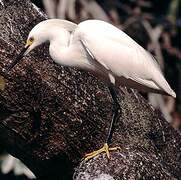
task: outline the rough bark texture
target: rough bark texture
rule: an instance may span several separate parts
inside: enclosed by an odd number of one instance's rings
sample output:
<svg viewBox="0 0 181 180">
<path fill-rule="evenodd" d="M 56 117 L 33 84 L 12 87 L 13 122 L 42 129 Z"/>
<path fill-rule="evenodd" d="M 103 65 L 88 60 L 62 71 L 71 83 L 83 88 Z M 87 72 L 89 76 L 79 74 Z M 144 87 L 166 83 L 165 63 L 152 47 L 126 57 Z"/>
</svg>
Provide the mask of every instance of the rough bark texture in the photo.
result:
<svg viewBox="0 0 181 180">
<path fill-rule="evenodd" d="M 0 92 L 0 142 L 6 145 L 8 152 L 20 159 L 41 179 L 71 179 L 74 169 L 81 161 L 84 154 L 101 147 L 105 140 L 111 117 L 111 100 L 106 86 L 90 74 L 73 69 L 62 67 L 54 64 L 48 54 L 48 49 L 46 45 L 38 48 L 17 65 L 8 75 L 4 75 L 6 79 L 5 89 Z M 123 179 L 179 179 L 181 176 L 181 140 L 180 136 L 162 117 L 159 113 L 155 110 L 140 96 L 128 90 L 120 89 L 120 103 L 122 111 L 122 115 L 117 125 L 117 128 L 114 134 L 112 146 L 119 145 L 123 149 L 119 152 L 112 152 L 109 162 L 105 155 L 101 155 L 87 162 L 83 162 L 77 167 L 74 175 L 74 179 Z M 12 60 L 23 46 L 29 30 L 37 23 L 46 18 L 29 1 L 19 0 L 0 0 L 0 73 L 2 74 L 2 68 Z"/>
</svg>

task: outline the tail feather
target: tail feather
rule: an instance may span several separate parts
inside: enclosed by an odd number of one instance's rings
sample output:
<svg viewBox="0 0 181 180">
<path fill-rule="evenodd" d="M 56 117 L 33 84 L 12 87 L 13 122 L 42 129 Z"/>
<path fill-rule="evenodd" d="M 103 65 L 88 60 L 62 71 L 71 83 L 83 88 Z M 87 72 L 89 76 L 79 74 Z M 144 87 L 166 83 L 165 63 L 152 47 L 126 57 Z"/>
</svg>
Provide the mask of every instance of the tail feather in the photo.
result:
<svg viewBox="0 0 181 180">
<path fill-rule="evenodd" d="M 153 79 L 155 83 L 158 87 L 161 87 L 159 88 L 167 93 L 165 94 L 167 94 L 175 98 L 176 98 L 176 94 L 172 89 L 162 74 L 158 75 L 157 73 L 157 77 L 156 77 Z"/>
</svg>

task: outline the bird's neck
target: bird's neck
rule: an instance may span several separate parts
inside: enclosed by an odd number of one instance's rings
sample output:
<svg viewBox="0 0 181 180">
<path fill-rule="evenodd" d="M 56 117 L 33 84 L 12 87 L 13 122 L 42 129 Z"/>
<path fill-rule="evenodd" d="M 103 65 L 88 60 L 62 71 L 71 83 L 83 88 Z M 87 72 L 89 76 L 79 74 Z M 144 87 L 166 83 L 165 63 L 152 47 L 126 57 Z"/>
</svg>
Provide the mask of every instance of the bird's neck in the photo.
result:
<svg viewBox="0 0 181 180">
<path fill-rule="evenodd" d="M 50 55 L 55 62 L 61 65 L 67 66 L 71 66 L 72 57 L 70 56 L 72 55 L 70 41 L 70 35 L 67 35 L 63 37 L 58 38 L 60 37 L 50 40 L 50 45 L 49 49 Z"/>
<path fill-rule="evenodd" d="M 54 29 L 54 31 L 52 31 L 49 35 L 49 37 L 50 45 L 57 46 L 65 48 L 69 46 L 70 39 L 71 35 L 71 33 L 65 30 L 60 29 L 62 30 L 61 31 L 58 29 Z"/>
<path fill-rule="evenodd" d="M 53 37 L 50 41 L 50 45 L 49 49 L 50 55 L 54 61 L 58 64 L 65 66 L 74 67 L 76 67 L 80 69 L 82 68 L 87 69 L 93 69 L 92 65 L 89 62 L 86 57 L 86 54 L 81 47 L 80 43 L 76 38 L 75 40 L 73 35 L 72 37 L 70 33 L 68 34 L 63 35 L 65 36 L 61 36 L 54 38 Z"/>
<path fill-rule="evenodd" d="M 61 65 L 67 66 L 66 65 L 66 63 L 69 61 L 70 57 L 69 58 L 70 54 L 70 47 L 67 45 L 61 43 L 55 42 L 51 42 L 50 45 L 49 49 L 50 55 L 55 62 Z"/>
</svg>

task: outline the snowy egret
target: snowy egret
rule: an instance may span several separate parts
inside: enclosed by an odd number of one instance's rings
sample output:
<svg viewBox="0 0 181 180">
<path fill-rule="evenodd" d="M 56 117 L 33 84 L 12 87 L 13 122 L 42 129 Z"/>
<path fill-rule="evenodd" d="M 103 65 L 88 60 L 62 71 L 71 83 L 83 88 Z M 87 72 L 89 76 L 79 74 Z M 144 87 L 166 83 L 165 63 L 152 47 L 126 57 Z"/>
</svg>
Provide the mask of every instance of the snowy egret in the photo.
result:
<svg viewBox="0 0 181 180">
<path fill-rule="evenodd" d="M 16 65 L 22 57 L 39 45 L 47 41 L 50 41 L 49 52 L 53 60 L 57 63 L 61 65 L 80 68 L 92 72 L 102 79 L 107 84 L 113 101 L 113 111 L 111 123 L 106 141 L 102 148 L 86 155 L 86 160 L 91 158 L 105 151 L 109 159 L 109 151 L 118 149 L 118 147 L 114 148 L 109 148 L 118 114 L 120 109 L 117 94 L 116 86 L 122 85 L 125 86 L 148 92 L 152 92 L 169 95 L 175 97 L 176 95 L 167 82 L 162 74 L 158 65 L 155 60 L 151 55 L 124 32 L 110 24 L 99 20 L 87 20 L 77 25 L 71 22 L 64 20 L 53 19 L 47 20 L 41 22 L 34 27 L 29 34 L 26 44 L 24 48 L 19 55 L 7 68 L 8 71 Z"/>
</svg>

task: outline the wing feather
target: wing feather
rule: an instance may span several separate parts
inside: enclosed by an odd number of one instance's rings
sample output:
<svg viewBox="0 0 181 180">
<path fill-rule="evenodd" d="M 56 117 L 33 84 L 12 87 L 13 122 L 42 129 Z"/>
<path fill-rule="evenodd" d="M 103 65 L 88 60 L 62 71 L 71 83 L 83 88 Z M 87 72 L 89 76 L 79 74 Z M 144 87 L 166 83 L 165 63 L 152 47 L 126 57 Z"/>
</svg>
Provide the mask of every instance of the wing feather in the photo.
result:
<svg viewBox="0 0 181 180">
<path fill-rule="evenodd" d="M 169 94 L 174 95 L 172 90 L 164 78 L 158 65 L 150 54 L 125 33 L 112 25 L 102 21 L 96 20 L 89 20 L 83 22 L 78 25 L 77 32 L 78 33 L 81 41 L 85 43 L 83 44 L 99 64 L 100 64 L 109 71 L 111 71 L 114 76 L 118 77 L 122 77 L 133 80 L 141 85 L 147 86 L 151 88 L 159 90 L 159 89 L 164 91 Z"/>
</svg>

